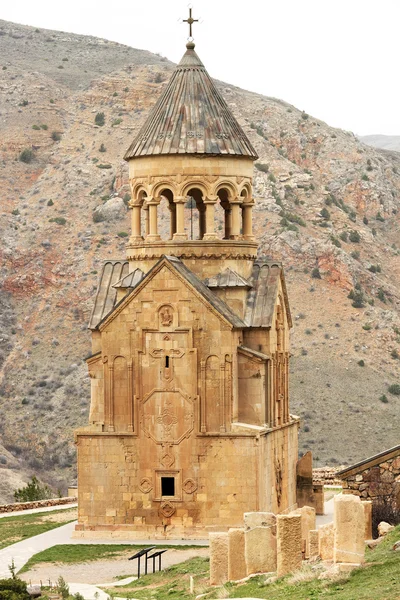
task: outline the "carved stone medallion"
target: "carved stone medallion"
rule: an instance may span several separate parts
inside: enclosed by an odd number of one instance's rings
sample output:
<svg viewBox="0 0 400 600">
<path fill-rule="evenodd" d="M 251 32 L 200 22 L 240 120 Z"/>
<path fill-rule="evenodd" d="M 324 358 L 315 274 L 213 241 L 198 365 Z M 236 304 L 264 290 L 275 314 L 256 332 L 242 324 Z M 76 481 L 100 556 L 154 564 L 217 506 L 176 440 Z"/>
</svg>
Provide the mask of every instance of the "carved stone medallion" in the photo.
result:
<svg viewBox="0 0 400 600">
<path fill-rule="evenodd" d="M 160 507 L 160 511 L 161 515 L 167 518 L 171 517 L 175 512 L 175 508 L 172 503 L 171 503 L 167 501 L 162 503 Z"/>
<path fill-rule="evenodd" d="M 148 493 L 151 491 L 153 487 L 151 482 L 150 479 L 146 478 L 142 478 L 140 482 L 139 487 L 140 491 L 147 494 Z"/>
<path fill-rule="evenodd" d="M 184 492 L 188 494 L 192 494 L 196 491 L 198 486 L 197 485 L 196 481 L 190 478 L 189 478 L 185 480 L 183 484 L 183 488 Z"/>
</svg>

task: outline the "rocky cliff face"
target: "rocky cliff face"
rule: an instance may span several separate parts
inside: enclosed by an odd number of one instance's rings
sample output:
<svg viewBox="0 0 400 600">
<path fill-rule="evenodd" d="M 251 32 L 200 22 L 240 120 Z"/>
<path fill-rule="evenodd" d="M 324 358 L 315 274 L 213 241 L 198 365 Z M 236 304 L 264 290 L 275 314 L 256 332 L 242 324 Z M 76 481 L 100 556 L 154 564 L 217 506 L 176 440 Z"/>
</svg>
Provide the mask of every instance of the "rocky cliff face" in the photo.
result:
<svg viewBox="0 0 400 600">
<path fill-rule="evenodd" d="M 75 466 L 72 429 L 87 422 L 90 385 L 82 359 L 91 351 L 87 324 L 102 260 L 122 256 L 129 227 L 127 169 L 122 156 L 168 79 L 173 65 L 161 57 L 103 40 L 31 28 L 0 21 L 1 90 L 0 255 L 0 320 L 0 467 L 14 485 L 17 478 L 35 472 L 57 486 L 73 482 Z M 300 449 L 311 449 L 318 464 L 347 464 L 398 443 L 399 396 L 389 392 L 400 379 L 400 261 L 399 256 L 400 154 L 376 150 L 361 143 L 352 133 L 334 129 L 285 103 L 220 83 L 220 89 L 260 156 L 253 175 L 256 200 L 255 229 L 261 252 L 284 262 L 294 321 L 292 343 L 291 412 L 303 416 Z M 9 489 L 0 490 L 0 501 L 9 499 Z M 99 124 L 98 113 L 104 113 L 104 125 Z"/>
</svg>

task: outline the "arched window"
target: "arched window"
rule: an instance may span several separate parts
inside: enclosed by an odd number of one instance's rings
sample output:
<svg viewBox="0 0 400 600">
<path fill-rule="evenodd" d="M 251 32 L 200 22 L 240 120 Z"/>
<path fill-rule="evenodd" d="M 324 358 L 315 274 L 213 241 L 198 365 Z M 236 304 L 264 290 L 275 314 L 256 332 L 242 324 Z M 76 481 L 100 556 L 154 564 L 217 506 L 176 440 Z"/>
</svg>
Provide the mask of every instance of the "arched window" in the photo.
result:
<svg viewBox="0 0 400 600">
<path fill-rule="evenodd" d="M 170 189 L 166 188 L 160 192 L 160 202 L 157 213 L 158 213 L 158 229 L 162 239 L 172 239 L 174 234 L 176 231 L 176 207 L 174 200 L 173 192 Z"/>
<path fill-rule="evenodd" d="M 187 193 L 188 199 L 185 205 L 185 231 L 187 234 L 189 240 L 200 240 L 204 238 L 206 224 L 205 219 L 206 215 L 205 211 L 206 207 L 203 201 L 203 194 L 201 190 L 197 188 L 190 188 Z"/>
</svg>

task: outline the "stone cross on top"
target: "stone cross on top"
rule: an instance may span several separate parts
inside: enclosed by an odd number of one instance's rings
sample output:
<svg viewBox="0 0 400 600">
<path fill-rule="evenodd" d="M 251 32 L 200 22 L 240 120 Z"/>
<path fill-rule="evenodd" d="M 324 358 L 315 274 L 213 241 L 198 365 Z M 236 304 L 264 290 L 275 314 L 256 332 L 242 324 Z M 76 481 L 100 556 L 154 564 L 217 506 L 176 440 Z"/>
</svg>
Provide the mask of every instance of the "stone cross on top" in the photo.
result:
<svg viewBox="0 0 400 600">
<path fill-rule="evenodd" d="M 189 24 L 189 39 L 192 39 L 192 24 L 195 22 L 199 22 L 199 20 L 197 19 L 192 18 L 192 8 L 189 4 L 189 16 L 187 20 L 183 20 L 183 22 L 185 22 Z"/>
</svg>

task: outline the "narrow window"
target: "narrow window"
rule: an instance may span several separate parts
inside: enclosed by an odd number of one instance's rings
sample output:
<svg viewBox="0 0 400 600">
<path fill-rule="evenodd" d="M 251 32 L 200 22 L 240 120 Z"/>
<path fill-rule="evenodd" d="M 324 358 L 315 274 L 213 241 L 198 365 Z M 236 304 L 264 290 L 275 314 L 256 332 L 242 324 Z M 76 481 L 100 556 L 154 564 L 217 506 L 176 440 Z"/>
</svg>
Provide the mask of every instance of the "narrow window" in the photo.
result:
<svg viewBox="0 0 400 600">
<path fill-rule="evenodd" d="M 173 477 L 161 477 L 161 495 L 164 496 L 175 496 L 175 478 Z"/>
<path fill-rule="evenodd" d="M 165 357 L 165 367 L 168 368 L 169 368 L 169 358 L 170 358 L 167 354 Z"/>
</svg>

